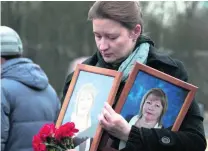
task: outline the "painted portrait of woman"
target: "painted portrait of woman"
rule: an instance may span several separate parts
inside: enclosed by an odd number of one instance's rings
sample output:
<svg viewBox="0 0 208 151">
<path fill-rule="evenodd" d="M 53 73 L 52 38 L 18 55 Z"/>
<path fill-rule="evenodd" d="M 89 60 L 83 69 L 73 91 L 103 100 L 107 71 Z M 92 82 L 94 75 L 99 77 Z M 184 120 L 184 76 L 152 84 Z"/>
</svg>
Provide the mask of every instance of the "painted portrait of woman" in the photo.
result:
<svg viewBox="0 0 208 151">
<path fill-rule="evenodd" d="M 64 124 L 67 122 L 74 122 L 75 126 L 79 131 L 73 138 L 74 143 L 76 151 L 89 151 L 92 146 L 90 145 L 99 140 L 93 139 L 99 135 L 100 131 L 97 131 L 97 129 L 100 125 L 97 116 L 101 113 L 104 106 L 105 102 L 109 101 L 109 96 L 111 99 L 111 94 L 114 90 L 113 91 L 114 82 L 115 78 L 111 76 L 100 74 L 96 74 L 93 72 L 79 71 L 79 73 L 75 83 L 72 90 L 71 84 L 68 89 L 68 94 L 64 101 L 66 102 L 63 107 L 64 114 L 61 114 L 58 124 Z"/>
<path fill-rule="evenodd" d="M 86 83 L 88 84 L 83 85 L 78 92 L 76 97 L 76 101 L 75 108 L 71 116 L 71 121 L 75 123 L 76 127 L 79 129 L 79 133 L 77 135 L 82 132 L 88 128 L 92 125 L 91 116 L 91 110 L 95 101 L 96 91 L 95 87 L 90 83 Z M 90 138 L 87 138 L 87 140 L 83 142 L 78 146 L 77 145 L 76 150 L 83 151 L 85 151 L 89 150 L 91 142 Z M 76 143 L 78 143 L 77 141 Z"/>
</svg>

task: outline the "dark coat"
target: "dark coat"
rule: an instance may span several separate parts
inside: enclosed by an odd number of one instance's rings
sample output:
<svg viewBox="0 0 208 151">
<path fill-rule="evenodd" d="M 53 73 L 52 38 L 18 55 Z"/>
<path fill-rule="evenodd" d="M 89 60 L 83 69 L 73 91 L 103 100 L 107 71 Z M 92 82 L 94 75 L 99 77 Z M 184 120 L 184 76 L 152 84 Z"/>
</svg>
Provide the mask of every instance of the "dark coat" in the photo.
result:
<svg viewBox="0 0 208 151">
<path fill-rule="evenodd" d="M 203 125 L 203 118 L 200 114 L 199 107 L 194 99 L 178 132 L 173 132 L 168 129 L 153 129 L 139 128 L 132 126 L 130 133 L 129 138 L 126 144 L 126 148 L 121 151 L 204 151 L 206 147 L 206 142 Z M 158 70 L 168 74 L 184 81 L 187 81 L 188 79 L 187 73 L 184 67 L 183 63 L 178 60 L 170 58 L 170 57 L 157 52 L 152 41 L 143 37 L 138 40 L 137 45 L 138 45 L 144 42 L 149 42 L 151 45 L 150 50 L 146 64 L 151 67 Z M 83 63 L 86 64 L 111 69 L 117 70 L 119 68 L 114 68 L 109 64 L 105 63 L 98 51 L 97 53 Z M 66 84 L 64 90 L 64 97 L 71 79 L 72 75 L 69 75 L 66 81 Z M 117 96 L 116 100 L 117 100 L 122 90 L 125 83 L 121 83 Z"/>
</svg>

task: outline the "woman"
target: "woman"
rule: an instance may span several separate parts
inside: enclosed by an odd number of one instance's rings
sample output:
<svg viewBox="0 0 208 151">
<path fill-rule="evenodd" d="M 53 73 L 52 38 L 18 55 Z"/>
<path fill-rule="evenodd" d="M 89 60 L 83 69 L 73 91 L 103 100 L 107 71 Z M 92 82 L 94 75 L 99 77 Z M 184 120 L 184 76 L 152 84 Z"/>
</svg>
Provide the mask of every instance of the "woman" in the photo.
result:
<svg viewBox="0 0 208 151">
<path fill-rule="evenodd" d="M 91 123 L 91 110 L 95 99 L 96 91 L 95 87 L 91 84 L 86 84 L 84 85 L 83 85 L 79 91 L 78 91 L 76 99 L 76 103 L 74 112 L 72 114 L 71 120 L 74 122 L 79 130 L 79 132 L 81 132 L 87 128 L 90 127 Z"/>
<path fill-rule="evenodd" d="M 154 46 L 154 43 L 149 39 L 143 36 L 143 24 L 141 11 L 139 3 L 135 1 L 96 1 L 88 12 L 88 17 L 92 22 L 95 40 L 98 50 L 94 55 L 83 63 L 88 65 L 111 69 L 123 72 L 122 82 L 116 97 L 115 104 L 117 100 L 128 76 L 135 62 L 139 62 L 182 80 L 187 82 L 187 73 L 183 66 L 182 62 L 159 53 Z M 125 147 L 122 151 L 126 150 L 137 151 L 135 150 L 161 151 L 165 150 L 174 151 L 204 151 L 206 147 L 206 141 L 204 136 L 203 123 L 203 119 L 200 115 L 200 112 L 196 101 L 193 101 L 183 122 L 178 132 L 174 132 L 169 129 L 157 129 L 139 128 L 133 125 L 132 126 L 120 115 L 113 110 L 110 105 L 106 103 L 102 113 L 99 117 L 100 124 L 111 135 L 120 140 L 127 142 Z M 71 80 L 71 74 L 67 78 L 64 90 L 64 96 Z"/>
<path fill-rule="evenodd" d="M 167 103 L 168 103 L 166 95 L 163 91 L 163 90 L 158 88 L 154 88 L 150 90 L 149 90 L 144 96 L 142 100 L 139 112 L 139 114 L 135 116 L 131 119 L 129 123 L 138 127 L 139 128 L 143 127 L 148 128 L 162 128 L 162 118 L 165 113 L 167 109 Z"/>
<path fill-rule="evenodd" d="M 83 85 L 80 89 L 77 94 L 76 103 L 74 112 L 72 114 L 71 121 L 75 123 L 76 127 L 79 129 L 79 133 L 75 134 L 78 135 L 82 132 L 88 128 L 92 125 L 91 116 L 91 111 L 95 98 L 96 94 L 96 90 L 93 84 L 88 83 L 88 84 Z M 82 139 L 80 139 L 81 143 L 80 141 L 79 143 L 79 139 L 74 139 L 77 146 L 78 144 L 79 146 L 75 148 L 80 151 L 88 151 L 90 147 L 91 143 L 90 138 L 87 139 L 84 143 Z"/>
<path fill-rule="evenodd" d="M 139 114 L 132 117 L 130 121 L 129 122 L 130 125 L 134 125 L 139 128 L 143 127 L 148 128 L 162 128 L 162 118 L 165 113 L 166 112 L 168 103 L 166 95 L 162 89 L 156 88 L 152 88 L 143 96 L 140 107 L 139 112 Z M 121 141 L 119 145 L 119 149 L 125 148 L 126 144 L 124 141 Z"/>
</svg>

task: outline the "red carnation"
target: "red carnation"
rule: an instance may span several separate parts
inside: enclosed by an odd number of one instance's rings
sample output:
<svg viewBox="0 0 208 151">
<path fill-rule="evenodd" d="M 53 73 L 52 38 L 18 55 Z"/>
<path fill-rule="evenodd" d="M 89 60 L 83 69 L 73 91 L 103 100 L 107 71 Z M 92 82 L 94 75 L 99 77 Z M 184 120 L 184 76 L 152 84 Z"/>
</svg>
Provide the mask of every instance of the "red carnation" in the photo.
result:
<svg viewBox="0 0 208 151">
<path fill-rule="evenodd" d="M 73 141 L 72 140 L 72 136 L 74 136 L 74 133 L 78 132 L 78 129 L 75 128 L 75 124 L 69 122 L 65 124 L 59 127 L 61 128 L 57 129 L 56 129 L 54 124 L 45 124 L 41 129 L 38 134 L 33 137 L 32 143 L 34 151 L 42 151 L 53 150 L 57 150 L 57 149 L 61 151 L 68 149 L 73 149 L 74 147 Z"/>
<path fill-rule="evenodd" d="M 34 151 L 46 151 L 46 147 L 44 143 L 42 141 L 39 135 L 35 135 L 33 138 L 32 143 Z"/>
<path fill-rule="evenodd" d="M 75 128 L 75 124 L 72 122 L 67 122 L 67 123 L 61 126 L 60 127 L 60 128 L 56 130 L 55 134 L 55 138 L 58 140 L 59 140 L 64 137 L 70 137 L 74 136 L 74 134 L 78 132 L 78 129 Z"/>
<path fill-rule="evenodd" d="M 53 135 L 55 132 L 55 125 L 53 124 L 45 124 L 41 129 L 39 133 L 41 140 L 45 142 L 47 137 L 53 137 Z"/>
</svg>

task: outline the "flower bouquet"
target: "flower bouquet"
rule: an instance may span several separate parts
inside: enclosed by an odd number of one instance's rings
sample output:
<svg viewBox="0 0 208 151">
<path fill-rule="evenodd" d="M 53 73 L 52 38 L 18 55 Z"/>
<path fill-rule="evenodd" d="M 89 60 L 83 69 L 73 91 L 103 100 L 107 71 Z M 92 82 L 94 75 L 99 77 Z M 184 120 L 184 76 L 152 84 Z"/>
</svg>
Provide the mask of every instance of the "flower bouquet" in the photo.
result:
<svg viewBox="0 0 208 151">
<path fill-rule="evenodd" d="M 65 151 L 69 149 L 73 149 L 74 147 L 72 136 L 73 138 L 74 134 L 78 132 L 78 129 L 75 128 L 75 124 L 73 122 L 69 122 L 65 124 L 59 127 L 60 128 L 55 128 L 55 125 L 53 124 L 45 124 L 40 130 L 38 134 L 33 137 L 32 143 L 34 151 Z"/>
</svg>

